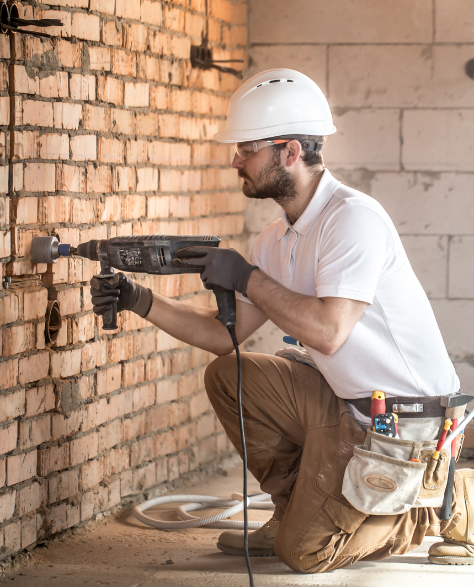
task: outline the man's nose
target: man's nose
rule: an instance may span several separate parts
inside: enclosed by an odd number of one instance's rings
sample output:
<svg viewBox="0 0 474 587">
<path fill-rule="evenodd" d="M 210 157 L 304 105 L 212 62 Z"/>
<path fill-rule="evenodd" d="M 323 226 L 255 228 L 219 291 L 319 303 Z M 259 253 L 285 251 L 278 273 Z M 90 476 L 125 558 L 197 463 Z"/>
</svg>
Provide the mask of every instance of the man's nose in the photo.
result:
<svg viewBox="0 0 474 587">
<path fill-rule="evenodd" d="M 245 164 L 243 159 L 236 153 L 235 152 L 234 157 L 232 163 L 232 167 L 237 169 L 241 169 L 243 168 Z"/>
</svg>

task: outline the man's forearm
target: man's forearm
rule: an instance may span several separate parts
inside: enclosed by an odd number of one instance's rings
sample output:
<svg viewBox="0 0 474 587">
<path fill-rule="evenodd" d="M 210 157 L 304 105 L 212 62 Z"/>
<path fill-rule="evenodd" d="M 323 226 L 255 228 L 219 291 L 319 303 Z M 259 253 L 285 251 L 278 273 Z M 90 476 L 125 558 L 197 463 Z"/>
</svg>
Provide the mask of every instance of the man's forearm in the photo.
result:
<svg viewBox="0 0 474 587">
<path fill-rule="evenodd" d="M 153 293 L 153 303 L 147 318 L 151 322 L 175 338 L 189 344 L 218 355 L 230 353 L 232 349 L 231 341 L 228 331 L 220 322 L 215 319 L 216 310 L 197 306 L 187 303 L 169 299 L 157 293 Z"/>
<path fill-rule="evenodd" d="M 335 344 L 338 344 L 338 325 L 328 318 L 324 301 L 318 298 L 293 292 L 272 279 L 260 270 L 256 270 L 251 273 L 247 286 L 247 297 L 273 322 L 285 332 L 307 345 L 325 354 L 331 354 L 335 349 Z"/>
</svg>

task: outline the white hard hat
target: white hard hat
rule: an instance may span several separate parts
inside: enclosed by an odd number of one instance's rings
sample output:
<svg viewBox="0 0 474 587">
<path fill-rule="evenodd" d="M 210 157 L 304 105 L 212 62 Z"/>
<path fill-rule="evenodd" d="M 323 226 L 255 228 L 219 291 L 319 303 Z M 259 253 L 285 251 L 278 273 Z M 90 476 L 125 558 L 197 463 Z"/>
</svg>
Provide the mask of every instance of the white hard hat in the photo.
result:
<svg viewBox="0 0 474 587">
<path fill-rule="evenodd" d="M 232 97 L 229 106 L 225 129 L 215 135 L 216 140 L 223 143 L 244 142 L 285 135 L 304 135 L 325 136 L 336 132 L 328 102 L 317 84 L 304 74 L 288 69 L 272 69 L 257 74 L 242 84 Z"/>
</svg>

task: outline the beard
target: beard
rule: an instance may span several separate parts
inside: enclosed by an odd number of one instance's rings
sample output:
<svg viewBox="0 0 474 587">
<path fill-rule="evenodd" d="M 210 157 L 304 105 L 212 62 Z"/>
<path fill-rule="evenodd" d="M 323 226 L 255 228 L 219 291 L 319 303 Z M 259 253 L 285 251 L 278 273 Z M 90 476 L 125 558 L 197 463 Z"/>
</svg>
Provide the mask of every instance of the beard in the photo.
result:
<svg viewBox="0 0 474 587">
<path fill-rule="evenodd" d="M 267 163 L 261 170 L 256 179 L 252 180 L 253 185 L 244 183 L 242 190 L 245 196 L 252 199 L 273 199 L 277 204 L 282 205 L 295 199 L 297 195 L 296 183 L 296 179 L 277 162 L 274 160 Z M 240 168 L 238 172 L 239 177 L 250 179 L 250 177 Z"/>
</svg>

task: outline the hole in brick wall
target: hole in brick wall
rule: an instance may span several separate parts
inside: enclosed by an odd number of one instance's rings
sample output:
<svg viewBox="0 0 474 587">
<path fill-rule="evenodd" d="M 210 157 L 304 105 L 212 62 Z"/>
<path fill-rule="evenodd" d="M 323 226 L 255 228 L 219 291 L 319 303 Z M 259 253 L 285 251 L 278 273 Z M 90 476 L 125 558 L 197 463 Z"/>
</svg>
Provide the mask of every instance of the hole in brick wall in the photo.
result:
<svg viewBox="0 0 474 587">
<path fill-rule="evenodd" d="M 2 24 L 7 25 L 9 24 L 9 12 L 8 8 L 6 4 L 2 2 L 0 6 L 0 20 Z M 0 31 L 4 34 L 6 34 L 9 30 L 2 27 Z"/>
<path fill-rule="evenodd" d="M 13 19 L 18 19 L 20 18 L 18 6 L 16 4 L 12 4 L 11 6 L 10 4 L 10 20 Z M 12 26 L 18 29 L 18 25 L 11 22 L 10 21 L 10 26 Z M 16 31 L 11 31 L 15 34 L 16 34 Z"/>
<path fill-rule="evenodd" d="M 58 300 L 50 300 L 47 307 L 45 329 L 45 338 L 47 343 L 54 344 L 56 343 L 62 323 L 62 319 L 60 311 L 60 306 Z"/>
</svg>

